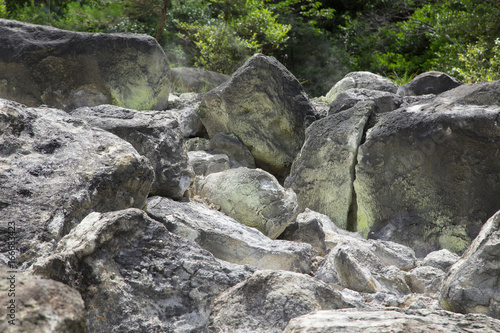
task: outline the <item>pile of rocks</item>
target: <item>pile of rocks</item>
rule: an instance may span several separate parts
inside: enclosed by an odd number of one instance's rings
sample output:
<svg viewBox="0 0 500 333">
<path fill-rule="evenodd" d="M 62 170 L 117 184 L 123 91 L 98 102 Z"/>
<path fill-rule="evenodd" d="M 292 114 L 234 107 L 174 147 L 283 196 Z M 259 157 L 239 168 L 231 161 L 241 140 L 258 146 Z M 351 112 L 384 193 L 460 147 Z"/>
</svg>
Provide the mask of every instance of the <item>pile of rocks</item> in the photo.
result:
<svg viewBox="0 0 500 333">
<path fill-rule="evenodd" d="M 160 47 L 148 36 L 76 33 L 0 19 L 0 263 L 0 331 L 5 332 L 377 332 L 417 330 L 421 332 L 500 332 L 500 212 L 500 82 L 466 85 L 440 72 L 425 73 L 399 88 L 387 79 L 368 72 L 350 73 L 323 98 L 310 100 L 292 74 L 274 58 L 256 54 L 229 78 L 200 74 L 204 82 L 214 76 L 215 88 L 204 94 L 170 93 L 168 61 Z"/>
</svg>

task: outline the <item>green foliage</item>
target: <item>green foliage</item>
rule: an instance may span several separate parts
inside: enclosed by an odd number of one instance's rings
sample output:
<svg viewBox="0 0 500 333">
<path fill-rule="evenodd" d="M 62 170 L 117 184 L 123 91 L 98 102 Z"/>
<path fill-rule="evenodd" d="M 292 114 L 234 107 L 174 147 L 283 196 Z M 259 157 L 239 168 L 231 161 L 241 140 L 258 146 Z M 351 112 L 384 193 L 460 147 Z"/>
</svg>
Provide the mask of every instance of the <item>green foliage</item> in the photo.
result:
<svg viewBox="0 0 500 333">
<path fill-rule="evenodd" d="M 456 76 L 466 83 L 474 83 L 488 81 L 500 80 L 500 38 L 496 38 L 493 46 L 481 39 L 476 43 L 467 45 L 467 52 L 459 55 L 459 61 L 462 65 L 453 69 L 457 74 Z"/>
<path fill-rule="evenodd" d="M 5 0 L 0 0 L 0 18 L 6 18 L 8 17 L 8 13 L 6 4 Z"/>
<path fill-rule="evenodd" d="M 257 0 L 226 0 L 213 2 L 219 6 L 220 13 L 217 18 L 213 18 L 206 20 L 196 20 L 190 23 L 174 20 L 178 27 L 183 32 L 179 35 L 195 44 L 198 53 L 195 57 L 195 65 L 210 70 L 230 74 L 236 70 L 246 58 L 257 52 L 262 52 L 270 54 L 279 49 L 285 44 L 290 25 L 277 23 L 277 15 L 273 14 L 263 3 Z"/>
</svg>

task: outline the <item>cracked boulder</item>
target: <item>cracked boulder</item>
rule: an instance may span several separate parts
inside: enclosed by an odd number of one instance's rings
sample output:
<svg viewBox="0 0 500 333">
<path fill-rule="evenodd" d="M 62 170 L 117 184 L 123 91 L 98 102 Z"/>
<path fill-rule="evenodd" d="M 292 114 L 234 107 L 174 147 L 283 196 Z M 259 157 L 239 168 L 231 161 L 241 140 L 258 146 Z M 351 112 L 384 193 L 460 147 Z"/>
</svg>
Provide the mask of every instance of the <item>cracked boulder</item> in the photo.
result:
<svg viewBox="0 0 500 333">
<path fill-rule="evenodd" d="M 366 132 L 366 141 L 359 147 L 354 184 L 356 196 L 356 225 L 354 230 L 362 230 L 365 236 L 394 241 L 412 247 L 421 258 L 430 252 L 444 248 L 456 253 L 462 253 L 477 235 L 485 221 L 500 208 L 500 127 L 498 123 L 500 116 L 500 106 L 463 105 L 464 96 L 471 87 L 457 87 L 456 103 L 451 99 L 452 91 L 445 93 L 433 102 L 417 104 L 379 115 L 376 124 Z"/>
<path fill-rule="evenodd" d="M 154 38 L 145 35 L 89 33 L 66 31 L 50 27 L 0 19 L 0 98 L 10 99 L 31 106 L 48 105 L 66 110 L 71 110 L 78 107 L 111 104 L 134 109 L 163 109 L 167 107 L 170 84 L 170 70 L 166 55 Z"/>
<path fill-rule="evenodd" d="M 155 173 L 155 178 L 150 191 L 150 195 L 160 195 L 176 199 L 181 199 L 194 178 L 193 172 L 189 166 L 187 153 L 184 147 L 184 140 L 175 117 L 171 113 L 163 111 L 137 111 L 110 105 L 102 105 L 94 107 L 83 107 L 72 111 L 71 115 L 85 120 L 91 125 L 108 131 L 131 143 L 140 154 L 148 158 L 153 166 Z"/>
<path fill-rule="evenodd" d="M 230 80 L 209 92 L 203 98 L 199 110 L 202 121 L 211 138 L 218 133 L 233 134 L 249 149 L 255 159 L 256 165 L 280 178 L 285 177 L 296 155 L 300 150 L 304 141 L 304 132 L 308 125 L 316 119 L 316 112 L 309 99 L 297 79 L 281 64 L 275 58 L 257 54 L 245 62 L 232 76 Z"/>
<path fill-rule="evenodd" d="M 148 200 L 147 213 L 156 220 L 164 223 L 168 230 L 182 238 L 194 243 L 213 254 L 217 258 L 237 264 L 254 266 L 261 269 L 288 270 L 308 274 L 311 269 L 311 262 L 315 252 L 309 244 L 304 244 L 282 240 L 272 240 L 257 230 L 244 225 L 218 211 L 213 210 L 202 204 L 191 201 L 187 202 L 177 202 L 167 198 L 153 197 Z"/>
<path fill-rule="evenodd" d="M 0 331 L 6 333 L 23 333 L 28 332 L 51 333 L 88 333 L 85 317 L 84 303 L 78 291 L 60 282 L 25 274 L 0 264 L 0 292 L 2 296 L 0 300 Z"/>
<path fill-rule="evenodd" d="M 54 243 L 76 226 L 85 216 L 94 211 L 110 211 L 132 207 L 143 208 L 154 178 L 154 173 L 148 160 L 139 154 L 129 143 L 106 131 L 91 127 L 83 120 L 69 115 L 64 111 L 48 108 L 28 108 L 15 102 L 0 100 L 0 189 L 0 253 L 16 260 L 18 265 L 29 265 L 31 259 L 40 255 L 45 251 L 50 251 Z M 14 235 L 16 251 L 10 251 L 10 240 Z M 15 235 L 10 234 L 15 227 Z"/>
<path fill-rule="evenodd" d="M 295 192 L 283 188 L 278 182 L 274 176 L 260 169 L 242 168 L 230 169 L 223 172 L 210 174 L 198 184 L 197 194 L 206 201 L 219 207 L 221 211 L 243 224 L 257 229 L 270 238 L 274 239 L 279 236 L 298 214 L 298 207 Z"/>
<path fill-rule="evenodd" d="M 441 301 L 445 308 L 456 312 L 465 313 L 481 313 L 495 318 L 500 319 L 500 260 L 500 211 L 493 215 L 484 225 L 481 231 L 459 261 L 451 267 L 445 279 L 441 294 Z"/>
<path fill-rule="evenodd" d="M 354 171 L 357 160 L 358 147 L 362 139 L 369 117 L 374 111 L 374 103 L 370 101 L 358 103 L 352 108 L 316 121 L 307 129 L 305 143 L 292 166 L 290 174 L 285 182 L 285 187 L 291 188 L 297 195 L 297 199 L 301 210 L 307 208 L 326 215 L 338 226 L 344 229 L 349 228 L 352 220 L 349 216 L 352 210 L 351 205 L 355 201 L 353 189 Z"/>
<path fill-rule="evenodd" d="M 324 283 L 307 275 L 282 271 L 257 271 L 251 277 L 226 291 L 217 297 L 206 329 L 206 333 L 219 332 L 239 332 L 272 333 L 282 332 L 291 319 L 313 311 L 331 309 L 340 309 L 354 307 L 339 292 L 334 290 Z"/>
<path fill-rule="evenodd" d="M 105 213 L 91 213 L 82 222 L 60 241 L 56 250 L 49 256 L 38 260 L 33 269 L 34 272 L 62 282 L 79 290 L 85 303 L 87 323 L 91 332 L 201 332 L 206 325 L 213 300 L 220 293 L 249 277 L 252 271 L 248 268 L 219 261 L 209 253 L 169 232 L 164 225 L 148 217 L 145 212 L 138 209 L 128 209 L 120 211 Z"/>
<path fill-rule="evenodd" d="M 381 113 L 389 112 L 397 109 L 403 104 L 404 100 L 401 96 L 388 92 L 375 90 L 363 89 L 350 89 L 344 92 L 340 93 L 334 101 L 330 105 L 328 113 L 330 115 L 349 109 L 361 101 L 373 101 L 375 104 L 374 112 Z"/>
</svg>

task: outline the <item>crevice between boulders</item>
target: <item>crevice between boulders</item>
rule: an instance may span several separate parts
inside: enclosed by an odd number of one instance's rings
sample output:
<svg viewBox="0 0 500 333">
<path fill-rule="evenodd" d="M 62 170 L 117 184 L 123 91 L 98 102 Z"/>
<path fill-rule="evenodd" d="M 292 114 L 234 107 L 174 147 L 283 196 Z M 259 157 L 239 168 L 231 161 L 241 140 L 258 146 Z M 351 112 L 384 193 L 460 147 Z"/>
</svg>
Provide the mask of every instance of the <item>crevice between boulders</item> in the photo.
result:
<svg viewBox="0 0 500 333">
<path fill-rule="evenodd" d="M 354 159 L 350 169 L 351 177 L 351 194 L 352 194 L 347 217 L 346 230 L 353 232 L 357 232 L 357 210 L 358 212 L 357 198 L 356 189 L 355 191 L 354 183 L 356 179 L 356 167 L 358 163 L 358 155 L 359 147 L 365 143 L 366 139 L 367 131 L 375 125 L 376 121 L 376 115 L 374 106 L 373 105 L 371 112 L 367 115 L 366 120 L 361 133 L 360 134 L 354 154 Z"/>
</svg>

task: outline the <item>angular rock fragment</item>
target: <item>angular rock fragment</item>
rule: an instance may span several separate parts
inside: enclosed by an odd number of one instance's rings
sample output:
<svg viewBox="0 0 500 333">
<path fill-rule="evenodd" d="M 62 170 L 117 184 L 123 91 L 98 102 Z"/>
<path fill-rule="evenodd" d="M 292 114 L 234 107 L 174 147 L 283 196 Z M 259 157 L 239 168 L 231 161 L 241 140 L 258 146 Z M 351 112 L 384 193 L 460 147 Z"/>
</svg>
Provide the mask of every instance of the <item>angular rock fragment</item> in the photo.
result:
<svg viewBox="0 0 500 333">
<path fill-rule="evenodd" d="M 294 192 L 290 190 L 285 190 L 271 174 L 259 169 L 250 169 L 242 167 L 208 175 L 199 185 L 198 195 L 208 202 L 219 206 L 221 211 L 243 224 L 257 229 L 267 236 L 273 239 L 279 236 L 298 214 L 297 200 Z"/>
<path fill-rule="evenodd" d="M 463 315 L 441 310 L 431 311 L 427 310 L 379 309 L 346 309 L 344 310 L 329 310 L 318 311 L 292 319 L 287 326 L 283 333 L 313 332 L 320 333 L 337 332 L 341 333 L 364 332 L 374 333 L 379 332 L 398 332 L 445 333 L 450 332 L 465 333 L 478 332 L 492 333 L 500 331 L 500 321 L 483 315 Z"/>
<path fill-rule="evenodd" d="M 153 197 L 148 200 L 147 212 L 153 219 L 163 222 L 170 231 L 187 240 L 196 243 L 201 247 L 210 252 L 216 257 L 233 263 L 250 265 L 263 269 L 286 270 L 308 274 L 311 269 L 311 261 L 316 252 L 309 245 L 280 240 L 271 240 L 256 229 L 248 227 L 217 211 L 212 210 L 202 204 L 194 202 L 176 202 L 167 198 Z"/>
<path fill-rule="evenodd" d="M 34 266 L 35 272 L 63 282 L 79 290 L 85 303 L 87 320 L 90 332 L 174 332 L 201 331 L 206 325 L 210 311 L 210 306 L 216 295 L 247 278 L 253 272 L 248 268 L 219 261 L 206 251 L 170 233 L 161 223 L 151 219 L 144 212 L 137 209 L 128 209 L 121 211 L 106 213 L 91 213 L 75 228 L 59 242 L 57 248 L 51 256 L 39 260 Z"/>
<path fill-rule="evenodd" d="M 292 166 L 291 172 L 285 183 L 285 187 L 289 187 L 295 191 L 301 210 L 307 208 L 329 216 L 336 225 L 344 229 L 351 229 L 349 214 L 352 209 L 351 204 L 356 202 L 353 191 L 354 171 L 357 161 L 358 146 L 362 140 L 366 125 L 370 116 L 374 111 L 374 102 L 368 101 L 359 103 L 351 109 L 327 117 L 317 121 L 307 129 L 305 143 Z"/>
<path fill-rule="evenodd" d="M 187 153 L 183 147 L 184 141 L 177 120 L 171 113 L 163 111 L 137 111 L 110 105 L 102 105 L 94 107 L 83 107 L 72 111 L 71 115 L 85 120 L 91 125 L 108 131 L 131 143 L 140 154 L 148 158 L 154 167 L 155 179 L 151 188 L 151 195 L 160 195 L 180 200 L 194 178 L 193 171 L 189 168 Z"/>
<path fill-rule="evenodd" d="M 134 34 L 107 34 L 66 31 L 46 26 L 37 25 L 1 19 L 0 24 L 0 82 L 7 82 L 0 86 L 0 98 L 10 99 L 31 106 L 48 105 L 66 110 L 71 110 L 78 107 L 111 104 L 134 109 L 163 109 L 167 107 L 170 84 L 169 78 L 170 72 L 167 56 L 155 39 L 149 36 Z"/>
<path fill-rule="evenodd" d="M 199 110 L 202 121 L 211 138 L 218 133 L 233 134 L 249 149 L 255 159 L 256 165 L 280 178 L 286 176 L 295 157 L 304 142 L 304 132 L 308 125 L 316 119 L 315 111 L 307 96 L 296 78 L 282 65 L 275 58 L 257 54 L 246 61 L 244 65 L 233 74 L 230 80 L 205 95 L 201 103 Z"/>
<path fill-rule="evenodd" d="M 206 176 L 210 174 L 215 173 L 222 172 L 230 168 L 230 162 L 228 156 L 224 154 L 216 154 L 205 151 L 188 151 L 188 162 L 197 176 Z"/>
<path fill-rule="evenodd" d="M 439 94 L 457 87 L 463 84 L 460 81 L 444 73 L 435 71 L 429 71 L 431 72 L 426 72 L 419 75 L 414 78 L 408 83 L 399 87 L 397 93 L 400 95 L 413 96 L 411 95 Z"/>
<path fill-rule="evenodd" d="M 446 309 L 462 313 L 481 313 L 495 318 L 500 319 L 500 260 L 500 212 L 496 212 L 484 225 L 481 231 L 459 261 L 451 267 L 445 279 L 441 293 L 441 301 Z"/>
<path fill-rule="evenodd" d="M 31 332 L 50 333 L 54 332 L 61 333 L 88 333 L 85 317 L 84 303 L 78 291 L 62 283 L 55 281 L 25 274 L 19 271 L 9 269 L 8 267 L 0 264 L 0 304 L 0 331 L 6 333 L 18 333 Z"/>
<path fill-rule="evenodd" d="M 334 290 L 324 283 L 309 276 L 296 273 L 280 271 L 256 271 L 253 276 L 221 294 L 215 301 L 206 332 L 239 332 L 272 333 L 282 332 L 289 320 L 312 311 L 330 309 L 340 309 L 354 306 L 345 300 L 340 292 Z"/>
<path fill-rule="evenodd" d="M 131 207 L 144 208 L 154 177 L 154 172 L 146 158 L 140 155 L 129 143 L 106 131 L 91 127 L 84 121 L 60 110 L 47 108 L 28 108 L 20 104 L 0 99 L 0 189 L 0 253 L 9 251 L 9 237 L 15 237 L 15 265 L 29 265 L 32 259 L 51 249 L 55 242 L 65 235 L 88 214 L 93 211 L 109 211 Z M 13 235 L 8 231 L 11 226 Z"/>
</svg>

